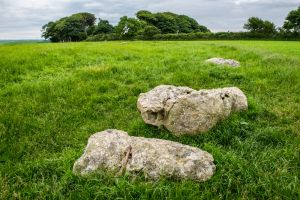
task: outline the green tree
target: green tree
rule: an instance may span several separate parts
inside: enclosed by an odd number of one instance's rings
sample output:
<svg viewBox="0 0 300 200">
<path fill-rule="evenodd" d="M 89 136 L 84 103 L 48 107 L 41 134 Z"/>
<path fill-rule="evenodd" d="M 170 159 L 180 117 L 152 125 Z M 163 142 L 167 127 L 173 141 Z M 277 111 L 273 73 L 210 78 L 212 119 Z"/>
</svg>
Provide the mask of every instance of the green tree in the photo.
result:
<svg viewBox="0 0 300 200">
<path fill-rule="evenodd" d="M 176 21 L 177 25 L 178 28 L 180 33 L 189 33 L 193 32 L 196 27 L 192 27 L 192 24 L 190 22 L 190 18 L 184 15 L 180 15 L 176 17 Z"/>
<path fill-rule="evenodd" d="M 273 34 L 277 32 L 276 27 L 274 23 L 266 20 L 265 22 L 264 20 L 264 24 L 263 33 L 268 34 Z"/>
<path fill-rule="evenodd" d="M 109 22 L 108 20 L 103 20 L 99 18 L 99 22 L 95 29 L 94 34 L 108 34 L 113 32 L 114 28 Z"/>
<path fill-rule="evenodd" d="M 245 29 L 253 33 L 270 34 L 276 33 L 276 28 L 275 24 L 269 21 L 265 21 L 259 18 L 255 17 L 250 17 L 252 18 L 249 18 L 247 23 L 244 25 L 244 29 Z"/>
<path fill-rule="evenodd" d="M 82 21 L 77 19 L 76 17 L 70 17 L 66 19 L 63 26 L 63 33 L 64 41 L 69 41 L 67 42 L 76 41 L 81 41 L 87 38 L 87 30 L 88 26 L 84 26 Z"/>
<path fill-rule="evenodd" d="M 46 39 L 50 39 L 51 42 L 59 42 L 60 40 L 59 41 L 59 36 L 57 34 L 56 27 L 56 23 L 51 21 L 52 22 L 50 22 L 46 24 L 42 27 L 42 37 Z"/>
<path fill-rule="evenodd" d="M 210 32 L 205 26 L 199 25 L 197 21 L 196 20 L 185 15 L 178 15 L 174 13 L 170 12 L 152 13 L 148 11 L 143 10 L 138 12 L 137 11 L 136 17 L 141 21 L 143 21 L 150 25 L 157 27 L 161 32 L 162 34 L 175 33 L 183 33 L 202 32 Z"/>
<path fill-rule="evenodd" d="M 289 32 L 300 33 L 300 7 L 299 5 L 298 9 L 294 10 L 291 11 L 286 18 L 286 19 L 283 26 L 284 29 Z"/>
<path fill-rule="evenodd" d="M 145 25 L 144 23 L 134 18 L 129 18 L 126 16 L 122 17 L 121 17 L 119 22 L 117 26 L 115 28 L 115 33 L 120 37 L 124 39 L 133 39 L 133 38 L 141 33 Z"/>
<path fill-rule="evenodd" d="M 162 34 L 175 33 L 177 33 L 179 30 L 177 26 L 177 24 L 174 15 L 173 15 L 169 13 L 157 13 L 156 16 L 157 21 L 156 22 L 154 25 L 161 30 Z"/>
<path fill-rule="evenodd" d="M 207 27 L 201 25 L 200 26 L 196 20 L 185 15 L 179 15 L 177 16 L 176 17 L 177 27 L 179 28 L 179 32 L 182 33 L 202 32 L 210 32 L 207 28 Z"/>
<path fill-rule="evenodd" d="M 61 19 L 55 22 L 50 22 L 47 24 L 43 26 L 43 32 L 42 36 L 46 39 L 50 39 L 51 42 L 62 42 L 66 40 L 66 37 L 64 33 L 66 31 L 64 30 L 66 19 L 68 18 L 64 17 L 66 18 L 61 18 Z"/>
<path fill-rule="evenodd" d="M 81 41 L 87 38 L 89 30 L 94 24 L 96 19 L 94 15 L 89 13 L 78 13 L 76 14 L 69 16 L 71 17 L 66 17 L 62 18 L 57 21 L 53 22 L 49 22 L 49 23 L 43 26 L 42 35 L 45 39 L 50 39 L 50 41 L 55 42 L 79 41 Z"/>
<path fill-rule="evenodd" d="M 207 27 L 203 25 L 199 25 L 198 27 L 198 31 L 196 32 L 210 33 L 211 32 Z"/>
<path fill-rule="evenodd" d="M 148 24 L 152 24 L 152 25 L 156 23 L 157 21 L 155 14 L 152 14 L 151 12 L 144 10 L 140 10 L 142 11 L 138 11 L 136 14 L 136 16 L 139 20 L 144 21 Z"/>
<path fill-rule="evenodd" d="M 144 29 L 143 33 L 143 37 L 146 39 L 152 39 L 154 35 L 159 34 L 162 32 L 156 27 L 152 25 L 147 25 Z"/>
</svg>

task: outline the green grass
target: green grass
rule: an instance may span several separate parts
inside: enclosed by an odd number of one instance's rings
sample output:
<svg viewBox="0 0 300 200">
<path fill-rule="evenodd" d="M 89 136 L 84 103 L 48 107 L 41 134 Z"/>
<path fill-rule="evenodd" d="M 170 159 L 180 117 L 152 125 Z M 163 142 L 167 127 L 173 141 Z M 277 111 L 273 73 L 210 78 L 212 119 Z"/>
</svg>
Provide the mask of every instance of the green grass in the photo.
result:
<svg viewBox="0 0 300 200">
<path fill-rule="evenodd" d="M 113 42 L 91 43 L 41 44 L 6 44 L 0 46 L 0 199 L 300 199 L 299 183 L 300 163 L 300 42 L 223 41 L 192 42 Z M 131 135 L 166 139 L 201 148 L 209 152 L 214 156 L 217 167 L 216 174 L 207 182 L 201 183 L 185 180 L 163 180 L 152 182 L 141 177 L 127 177 L 115 178 L 103 172 L 95 176 L 82 178 L 72 174 L 72 167 L 75 160 L 81 155 L 90 135 L 111 128 L 127 131 Z M 201 89 L 236 86 L 243 90 L 249 100 L 249 111 L 235 114 L 228 119 L 220 123 L 208 133 L 192 137 L 175 137 L 167 131 L 146 125 L 142 120 L 136 108 L 136 103 L 139 93 L 147 91 L 160 84 L 169 84 Z M 210 57 L 219 57 L 232 58 L 241 61 L 242 67 L 236 69 L 211 65 L 203 62 Z"/>
</svg>

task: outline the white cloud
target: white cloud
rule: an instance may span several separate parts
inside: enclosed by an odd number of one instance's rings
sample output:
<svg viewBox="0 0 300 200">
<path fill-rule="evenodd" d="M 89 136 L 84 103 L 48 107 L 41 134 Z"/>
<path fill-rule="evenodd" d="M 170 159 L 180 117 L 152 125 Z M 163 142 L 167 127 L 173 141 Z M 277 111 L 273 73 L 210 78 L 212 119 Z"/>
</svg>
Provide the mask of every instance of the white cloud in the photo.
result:
<svg viewBox="0 0 300 200">
<path fill-rule="evenodd" d="M 230 30 L 234 31 L 241 30 L 248 17 L 256 16 L 273 21 L 278 25 L 282 25 L 284 19 L 289 11 L 296 8 L 300 5 L 299 0 L 183 0 L 154 0 L 150 1 L 146 0 L 58 0 L 0 0 L 0 39 L 27 39 L 40 38 L 41 33 L 40 29 L 46 23 L 77 12 L 90 12 L 103 19 L 107 19 L 114 24 L 117 23 L 120 17 L 125 15 L 132 16 L 139 10 L 144 9 L 155 12 L 160 11 L 170 11 L 187 15 L 193 17 L 212 30 L 217 31 L 225 31 Z"/>
</svg>

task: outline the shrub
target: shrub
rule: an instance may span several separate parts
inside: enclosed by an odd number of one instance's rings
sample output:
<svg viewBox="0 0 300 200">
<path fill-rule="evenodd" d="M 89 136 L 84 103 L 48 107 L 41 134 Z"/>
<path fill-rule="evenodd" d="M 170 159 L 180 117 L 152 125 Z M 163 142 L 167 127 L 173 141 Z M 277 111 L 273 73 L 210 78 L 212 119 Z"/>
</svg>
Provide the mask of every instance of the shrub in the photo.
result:
<svg viewBox="0 0 300 200">
<path fill-rule="evenodd" d="M 90 42 L 93 41 L 110 41 L 119 40 L 122 38 L 119 38 L 117 34 L 111 33 L 113 34 L 99 34 L 88 37 L 88 38 L 85 40 Z"/>
</svg>

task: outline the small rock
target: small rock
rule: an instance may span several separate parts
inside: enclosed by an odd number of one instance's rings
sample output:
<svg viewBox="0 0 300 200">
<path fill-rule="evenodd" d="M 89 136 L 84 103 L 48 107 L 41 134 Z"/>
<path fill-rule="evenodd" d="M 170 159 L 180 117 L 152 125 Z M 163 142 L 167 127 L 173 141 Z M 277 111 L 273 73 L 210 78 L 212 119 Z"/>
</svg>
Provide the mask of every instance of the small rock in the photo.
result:
<svg viewBox="0 0 300 200">
<path fill-rule="evenodd" d="M 139 137 L 131 137 L 125 132 L 117 130 L 108 130 L 92 135 L 89 139 L 83 155 L 76 161 L 73 167 L 73 171 L 75 174 L 84 175 L 95 172 L 98 170 L 111 171 L 118 175 L 128 172 L 131 174 L 142 174 L 151 179 L 158 179 L 163 176 L 163 177 L 183 179 L 192 179 L 198 181 L 207 181 L 214 173 L 216 168 L 214 164 L 212 155 L 204 151 L 197 148 L 170 141 L 158 139 L 151 139 Z"/>
<path fill-rule="evenodd" d="M 216 58 L 212 58 L 205 61 L 207 62 L 220 65 L 226 65 L 234 67 L 240 67 L 240 63 L 237 61 L 232 59 Z"/>
<path fill-rule="evenodd" d="M 140 94 L 137 104 L 137 106 L 145 123 L 160 127 L 164 126 L 173 133 L 178 136 L 183 135 L 194 135 L 198 133 L 206 132 L 216 125 L 220 121 L 226 118 L 233 112 L 247 110 L 248 106 L 246 97 L 241 90 L 235 87 L 228 88 L 197 91 L 187 87 L 178 87 L 167 85 L 161 85 L 146 93 Z"/>
</svg>

